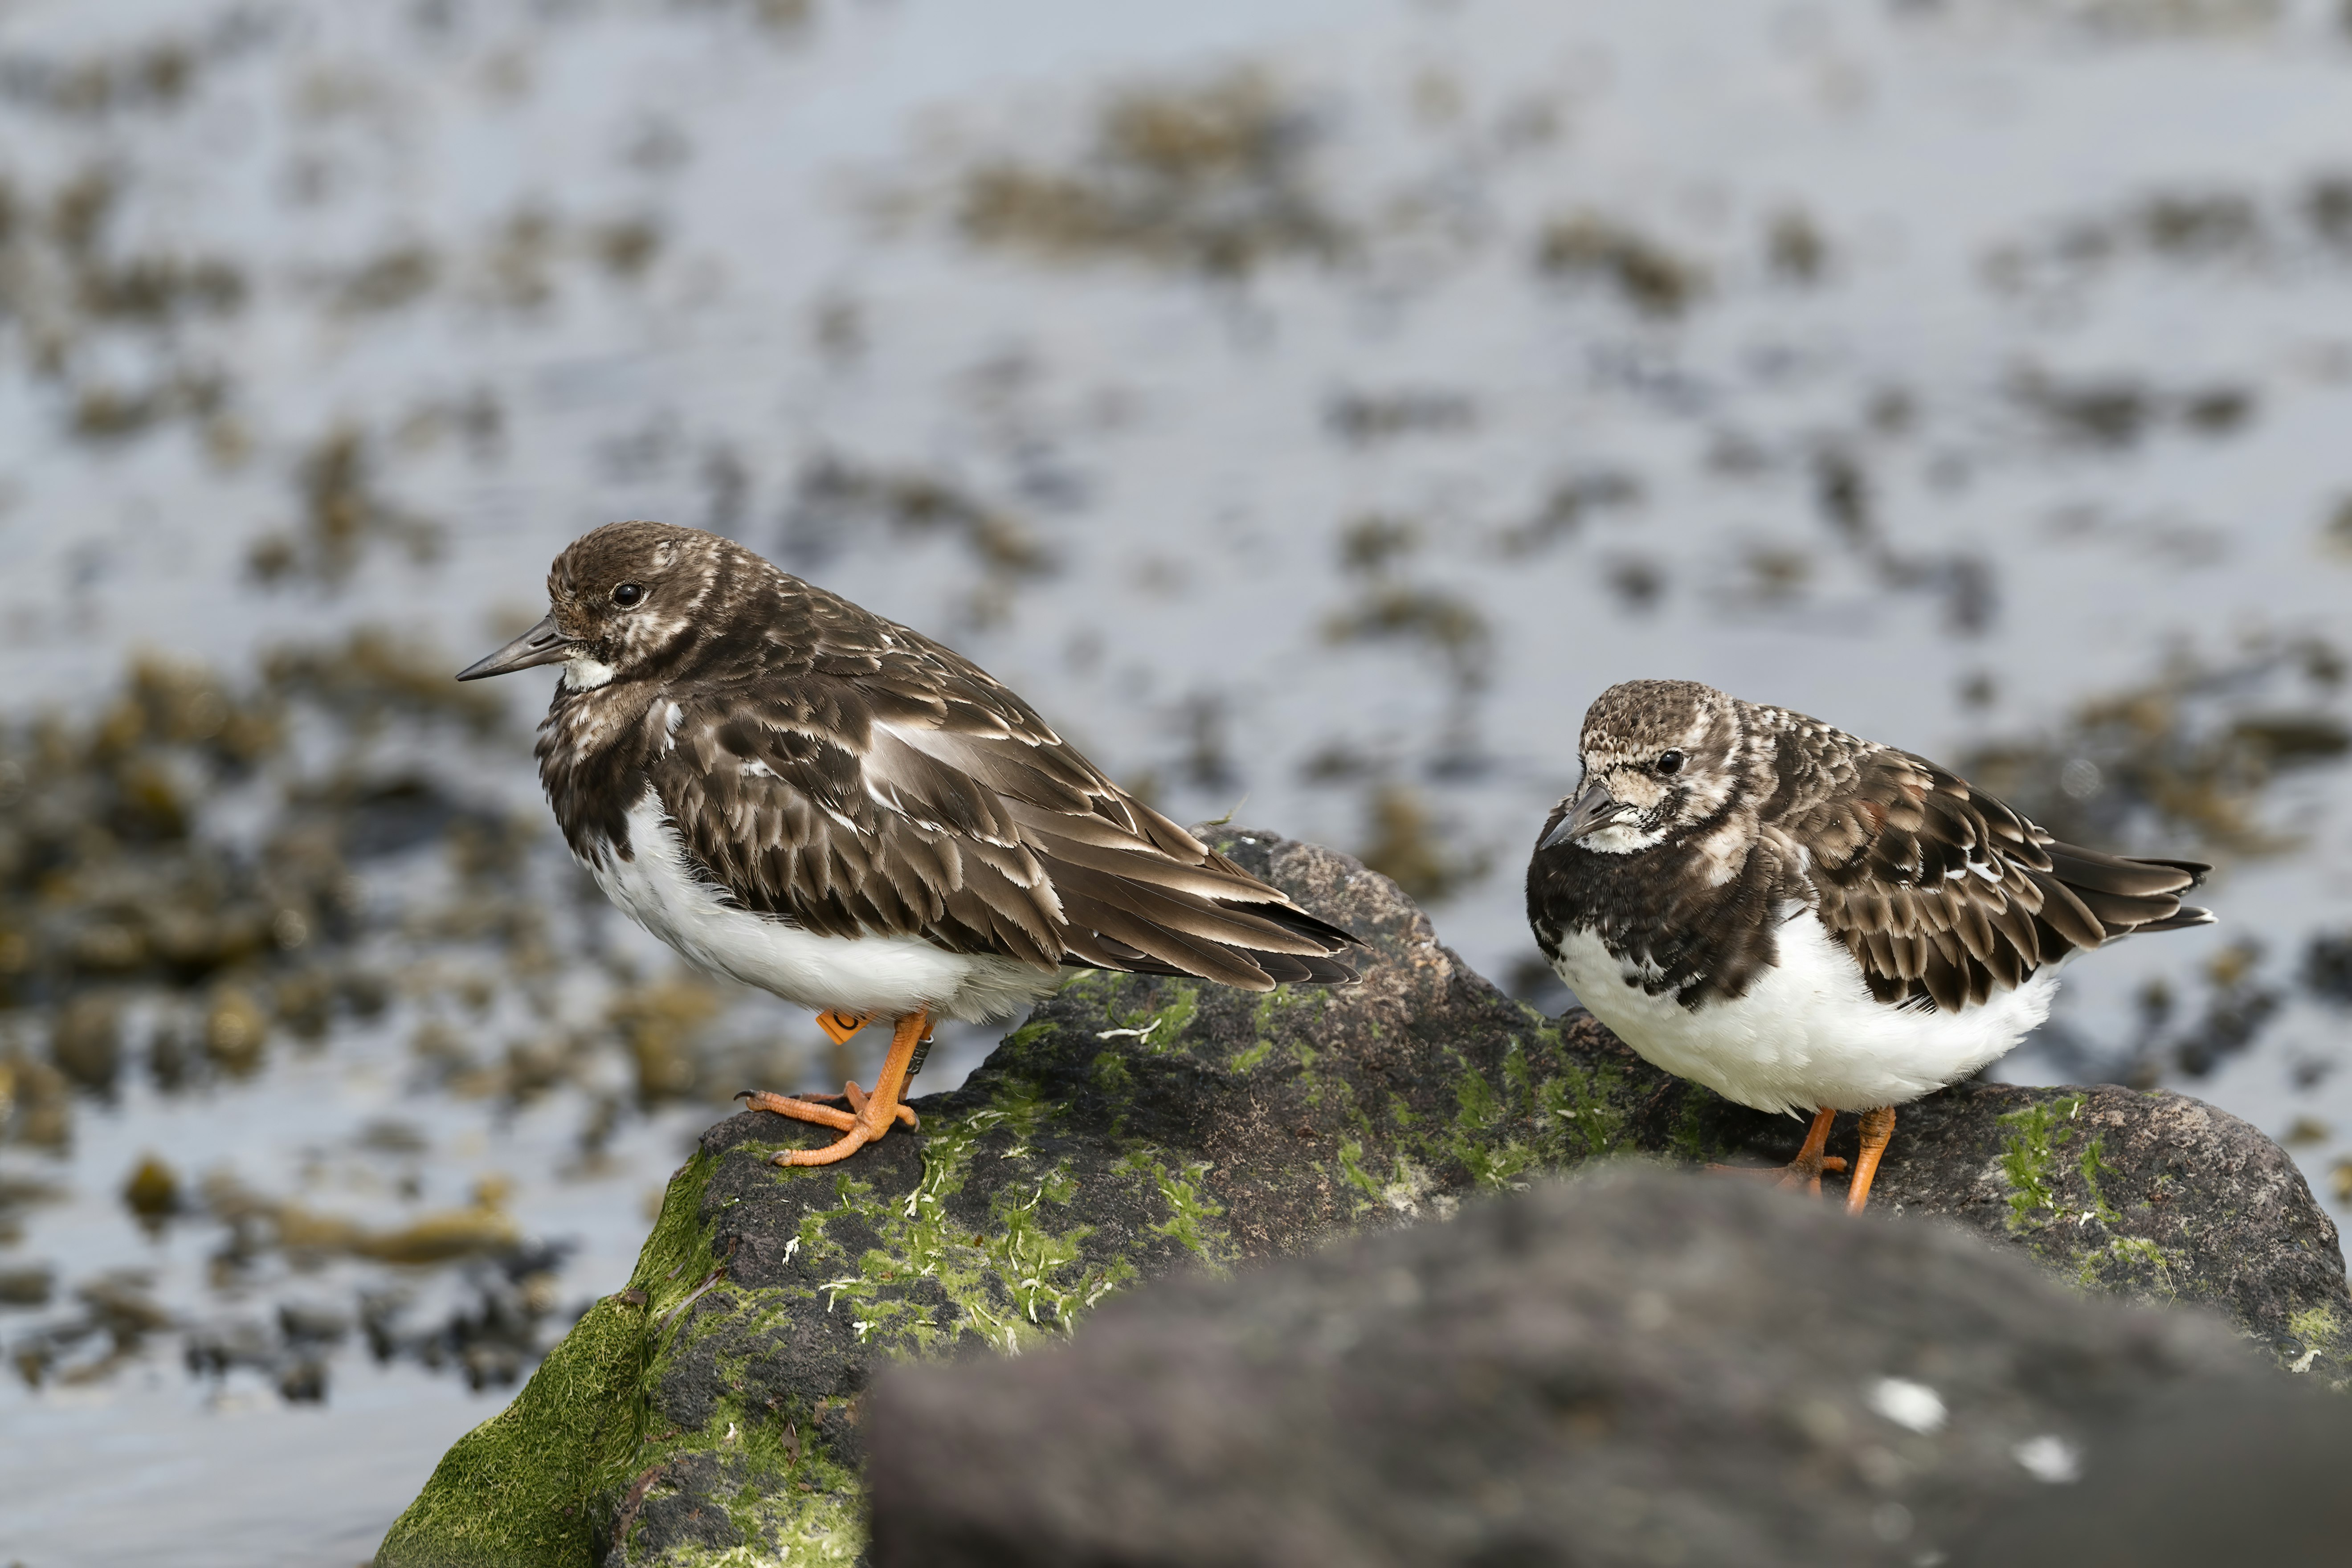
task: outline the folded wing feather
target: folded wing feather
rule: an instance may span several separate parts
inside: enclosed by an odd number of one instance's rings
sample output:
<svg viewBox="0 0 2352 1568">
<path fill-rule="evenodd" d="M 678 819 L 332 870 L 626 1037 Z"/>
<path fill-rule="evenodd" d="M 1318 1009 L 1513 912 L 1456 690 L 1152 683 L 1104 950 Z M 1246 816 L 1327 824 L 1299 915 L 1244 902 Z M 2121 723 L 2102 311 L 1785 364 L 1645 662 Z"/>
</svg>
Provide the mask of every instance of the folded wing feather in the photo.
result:
<svg viewBox="0 0 2352 1568">
<path fill-rule="evenodd" d="M 2210 921 L 2210 914 L 2181 901 L 2209 868 L 2196 862 L 2126 858 L 2062 843 L 1999 801 L 1977 792 L 1947 769 L 1908 753 L 1885 750 L 1866 759 L 1848 791 L 1790 819 L 1792 829 L 1813 832 L 1819 847 L 1811 870 L 1821 920 L 1857 959 L 1879 1000 L 1957 1010 L 2021 984 L 2042 966 L 2132 931 L 2172 929 Z"/>
<path fill-rule="evenodd" d="M 1002 952 L 1044 967 L 1069 964 L 1197 976 L 1258 991 L 1282 981 L 1341 981 L 1356 973 L 1344 953 L 1357 939 L 1305 911 L 1109 782 L 1008 693 L 968 684 L 952 703 L 914 700 L 819 674 L 792 684 L 719 693 L 690 703 L 648 743 L 646 771 L 688 850 L 737 905 L 828 935 L 917 934 L 953 951 Z"/>
</svg>

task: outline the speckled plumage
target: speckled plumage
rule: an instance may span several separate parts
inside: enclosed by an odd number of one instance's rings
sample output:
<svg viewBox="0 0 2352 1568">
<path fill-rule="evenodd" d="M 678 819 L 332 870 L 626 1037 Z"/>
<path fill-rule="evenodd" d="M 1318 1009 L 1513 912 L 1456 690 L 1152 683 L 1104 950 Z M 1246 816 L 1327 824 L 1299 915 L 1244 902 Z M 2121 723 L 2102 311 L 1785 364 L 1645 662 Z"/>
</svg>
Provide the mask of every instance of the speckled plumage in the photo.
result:
<svg viewBox="0 0 2352 1568">
<path fill-rule="evenodd" d="M 793 576 L 718 535 L 651 522 L 623 522 L 587 533 L 556 560 L 547 584 L 566 667 L 536 746 L 543 784 L 570 847 L 641 921 L 652 898 L 617 870 L 654 824 L 663 849 L 725 910 L 879 956 L 906 938 L 953 953 L 1011 961 L 1035 973 L 1034 994 L 1066 964 L 1192 975 L 1259 991 L 1283 981 L 1329 983 L 1353 979 L 1352 936 L 1308 915 L 1113 784 L 1013 693 L 949 648 Z M 805 994 L 811 983 L 770 987 L 810 1005 L 863 1011 L 960 1010 L 940 996 L 908 994 L 903 1003 Z M 619 584 L 642 584 L 643 602 L 622 608 L 613 599 Z"/>
<path fill-rule="evenodd" d="M 1750 704 L 1695 682 L 1634 681 L 1610 689 L 1590 709 L 1580 739 L 1585 784 L 1550 815 L 1528 870 L 1528 920 L 1547 957 L 1597 993 L 1581 998 L 1639 1049 L 1732 1095 L 1769 1109 L 1883 1106 L 1926 1092 L 2009 1048 L 2047 1009 L 2051 973 L 2065 959 L 2124 933 L 2206 923 L 2212 917 L 2180 901 L 2207 868 L 2193 862 L 2126 858 L 2065 845 L 1941 766 L 1790 711 Z M 1851 965 L 1853 1005 L 1833 996 L 1782 1020 L 1747 1002 L 1770 992 L 1776 966 L 1799 957 L 1814 971 L 1808 994 L 1838 988 Z M 1708 1012 L 1740 1017 L 1738 1040 L 1719 1048 L 1753 1058 L 1707 1078 Z M 1621 984 L 1675 1007 L 1636 1006 L 1594 978 L 1604 950 Z M 1887 1069 L 1882 1079 L 1859 1068 L 1873 1051 Z"/>
</svg>

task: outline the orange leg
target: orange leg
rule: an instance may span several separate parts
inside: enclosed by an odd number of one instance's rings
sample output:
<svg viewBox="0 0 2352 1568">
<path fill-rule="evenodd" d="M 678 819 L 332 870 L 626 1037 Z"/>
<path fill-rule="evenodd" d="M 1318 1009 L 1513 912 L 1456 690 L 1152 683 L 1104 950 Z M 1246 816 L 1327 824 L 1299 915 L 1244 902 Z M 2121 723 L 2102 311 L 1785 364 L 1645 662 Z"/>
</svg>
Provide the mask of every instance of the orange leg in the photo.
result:
<svg viewBox="0 0 2352 1568">
<path fill-rule="evenodd" d="M 845 1131 L 855 1126 L 866 1103 L 864 1090 L 850 1081 L 840 1097 L 806 1095 L 784 1096 L 767 1091 L 740 1091 L 734 1098 L 746 1101 L 747 1109 L 769 1111 Z M 835 1009 L 816 1015 L 815 1020 L 822 1031 L 837 1045 L 845 1043 L 867 1024 L 869 1016 Z M 902 1105 L 897 1108 L 897 1118 L 914 1129 L 919 1123 L 915 1112 Z M 848 1098 L 852 1110 L 842 1110 L 820 1102 L 830 1098 Z"/>
<path fill-rule="evenodd" d="M 782 1095 L 769 1091 L 747 1090 L 739 1092 L 735 1098 L 745 1101 L 748 1110 L 768 1111 L 842 1130 L 854 1126 L 857 1118 L 853 1112 L 837 1109 L 812 1097 Z"/>
<path fill-rule="evenodd" d="M 1895 1109 L 1889 1107 L 1864 1111 L 1861 1116 L 1859 1153 L 1850 1183 L 1846 1206 L 1848 1214 L 1858 1214 L 1864 1209 L 1883 1154 L 1891 1139 L 1895 1121 Z"/>
<path fill-rule="evenodd" d="M 1847 1163 L 1841 1157 L 1826 1156 L 1824 1150 L 1837 1111 L 1825 1107 L 1816 1112 L 1799 1154 L 1786 1166 L 1773 1169 L 1710 1164 L 1708 1170 L 1774 1182 L 1774 1185 L 1786 1190 L 1802 1185 L 1811 1195 L 1820 1196 L 1822 1174 L 1826 1171 L 1843 1171 Z"/>
<path fill-rule="evenodd" d="M 821 1102 L 831 1097 L 778 1095 L 769 1091 L 740 1091 L 735 1098 L 744 1100 L 748 1109 L 769 1111 L 843 1130 L 855 1127 L 869 1099 L 864 1090 L 853 1082 L 847 1082 L 840 1098 L 850 1100 L 852 1110 L 843 1110 Z M 895 1107 L 896 1119 L 913 1130 L 919 1130 L 918 1114 L 904 1103 Z"/>
<path fill-rule="evenodd" d="M 744 1095 L 751 1107 L 836 1128 L 845 1134 L 834 1143 L 818 1149 L 783 1151 L 773 1156 L 771 1162 L 780 1165 L 814 1165 L 835 1163 L 886 1134 L 894 1121 L 904 1121 L 911 1130 L 920 1127 L 918 1115 L 899 1100 L 919 1049 L 927 1040 L 931 1028 L 929 1012 L 920 1009 L 896 1020 L 891 1046 L 870 1096 L 853 1082 L 844 1086 L 852 1110 L 845 1112 L 800 1098 L 757 1093 Z"/>
</svg>

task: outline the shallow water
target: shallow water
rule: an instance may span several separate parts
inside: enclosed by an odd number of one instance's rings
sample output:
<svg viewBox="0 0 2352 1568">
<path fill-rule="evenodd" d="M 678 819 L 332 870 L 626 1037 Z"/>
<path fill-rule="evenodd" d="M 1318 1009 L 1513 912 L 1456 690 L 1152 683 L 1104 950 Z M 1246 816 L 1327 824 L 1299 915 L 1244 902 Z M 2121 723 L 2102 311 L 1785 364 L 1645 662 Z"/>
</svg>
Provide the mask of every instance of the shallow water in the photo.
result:
<svg viewBox="0 0 2352 1568">
<path fill-rule="evenodd" d="M 2343 674 L 2352 582 L 2352 152 L 2343 104 L 2352 47 L 2331 6 L 2244 5 L 1652 5 L 874 4 L 132 4 L 0 7 L 0 646 L 6 714 L 63 714 L 72 763 L 24 798 L 49 811 L 83 784 L 136 806 L 150 763 L 191 825 L 10 875 L 0 1059 L 15 1063 L 0 1153 L 0 1279 L 46 1279 L 47 1304 L 0 1307 L 0 1341 L 28 1373 L 0 1383 L 0 1561 L 358 1562 L 456 1433 L 490 1414 L 579 1305 L 624 1278 L 659 1183 L 733 1088 L 850 1071 L 780 1006 L 674 980 L 663 952 L 584 897 L 537 804 L 526 740 L 550 677 L 496 682 L 497 714 L 435 706 L 440 678 L 537 616 L 545 562 L 584 527 L 630 515 L 712 527 L 972 655 L 1180 819 L 1224 815 L 1359 850 L 1415 888 L 1475 965 L 1541 998 L 1517 888 L 1534 826 L 1575 778 L 1575 721 L 1601 687 L 1633 675 L 1689 675 L 1958 763 L 2095 841 L 2214 858 L 2218 929 L 2132 942 L 2074 969 L 2052 1027 L 2000 1066 L 2012 1078 L 2114 1074 L 2198 1092 L 2285 1137 L 2330 1203 L 2352 1100 L 2315 938 L 2352 926 Z M 104 956 L 139 921 L 107 900 L 205 900 L 270 934 L 191 969 Z M 146 651 L 216 672 L 154 679 L 145 738 L 110 751 L 101 721 Z M 151 1152 L 176 1186 L 144 1225 L 121 1194 Z M 948 1039 L 920 1088 L 954 1082 L 988 1044 Z"/>
</svg>

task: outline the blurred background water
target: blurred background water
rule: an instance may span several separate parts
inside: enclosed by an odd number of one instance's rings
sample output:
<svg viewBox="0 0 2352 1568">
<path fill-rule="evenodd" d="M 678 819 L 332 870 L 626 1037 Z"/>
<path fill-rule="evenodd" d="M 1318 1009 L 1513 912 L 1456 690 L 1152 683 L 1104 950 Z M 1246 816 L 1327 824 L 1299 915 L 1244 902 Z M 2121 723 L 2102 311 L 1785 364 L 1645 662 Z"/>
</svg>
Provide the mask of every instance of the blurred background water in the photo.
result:
<svg viewBox="0 0 2352 1568">
<path fill-rule="evenodd" d="M 2352 617 L 2352 10 L 2283 0 L 1915 0 L 1895 4 L 1230 3 L 891 0 L 0 0 L 0 1562 L 357 1563 L 457 1434 L 493 1412 L 585 1301 L 622 1282 L 664 1177 L 735 1089 L 813 1087 L 871 1069 L 780 1004 L 683 973 L 571 868 L 538 800 L 528 741 L 551 674 L 459 689 L 447 675 L 539 615 L 547 560 L 588 526 L 640 516 L 710 528 L 977 658 L 1120 777 L 1182 820 L 1225 815 L 1354 850 L 1408 886 L 1475 966 L 1544 1006 L 1566 1005 L 1527 939 L 1517 884 L 1536 825 L 1574 779 L 1577 720 L 1602 686 L 1633 675 L 1696 677 L 1955 763 L 2072 837 L 2215 859 L 2218 929 L 2126 945 L 2075 970 L 2051 1025 L 1996 1070 L 2017 1079 L 2112 1079 L 2196 1092 L 2285 1138 L 2338 1214 L 2352 1196 L 2352 798 L 2345 679 Z M 990 1045 L 949 1037 L 919 1089 L 950 1086 Z"/>
</svg>

